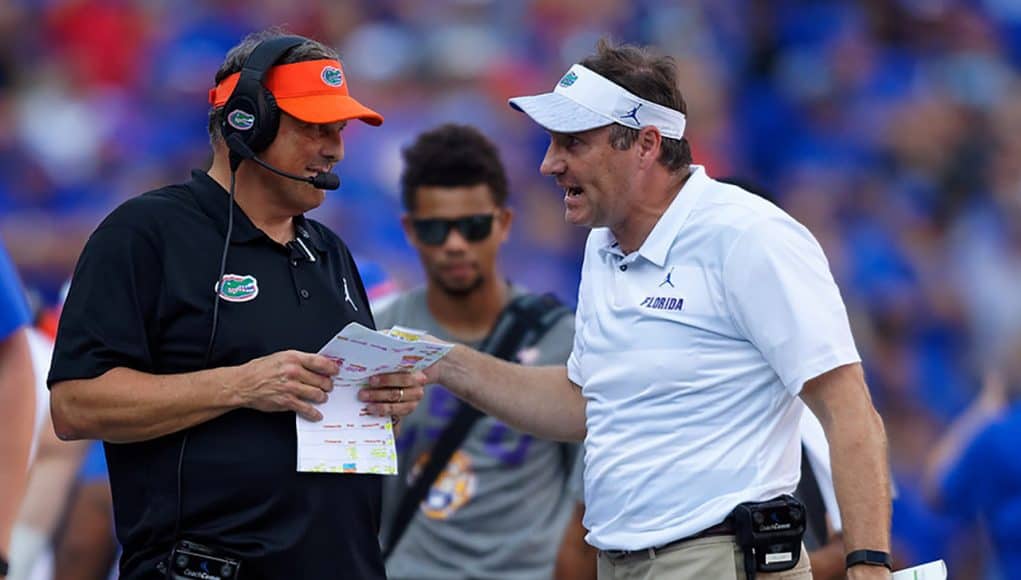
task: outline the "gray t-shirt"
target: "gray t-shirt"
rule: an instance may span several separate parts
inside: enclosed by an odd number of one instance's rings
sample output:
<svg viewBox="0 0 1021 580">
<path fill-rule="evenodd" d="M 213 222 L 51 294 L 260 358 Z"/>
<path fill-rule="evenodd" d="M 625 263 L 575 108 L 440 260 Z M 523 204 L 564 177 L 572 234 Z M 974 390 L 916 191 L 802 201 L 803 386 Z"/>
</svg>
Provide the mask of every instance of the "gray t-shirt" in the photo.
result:
<svg viewBox="0 0 1021 580">
<path fill-rule="evenodd" d="M 547 441 L 521 433 L 488 416 L 479 419 L 430 490 L 387 563 L 387 574 L 390 579 L 496 579 L 547 580 L 551 575 L 567 519 L 574 505 L 567 482 L 578 455 L 579 445 Z M 402 421 L 397 442 L 399 475 L 384 479 L 382 538 L 386 538 L 397 508 L 413 477 L 424 467 L 434 443 L 458 409 L 459 401 L 442 386 L 430 385 L 416 411 Z M 396 324 L 426 331 L 438 338 L 453 341 L 428 311 L 423 287 L 404 294 L 375 316 L 378 328 L 385 329 Z M 573 316 L 565 316 L 533 347 L 518 354 L 524 363 L 535 365 L 565 364 L 573 343 Z M 511 294 L 521 294 L 521 288 L 514 287 Z"/>
</svg>

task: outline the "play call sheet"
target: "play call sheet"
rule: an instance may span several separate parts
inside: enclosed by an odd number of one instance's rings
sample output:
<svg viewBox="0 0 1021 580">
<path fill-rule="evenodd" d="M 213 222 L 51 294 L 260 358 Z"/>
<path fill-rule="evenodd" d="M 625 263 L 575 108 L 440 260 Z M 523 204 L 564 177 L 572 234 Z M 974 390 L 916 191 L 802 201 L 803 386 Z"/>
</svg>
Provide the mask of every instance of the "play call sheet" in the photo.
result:
<svg viewBox="0 0 1021 580">
<path fill-rule="evenodd" d="M 397 474 L 397 461 L 393 425 L 390 417 L 379 417 L 368 414 L 365 404 L 357 399 L 358 390 L 374 375 L 391 372 L 421 370 L 433 364 L 449 351 L 452 345 L 423 341 L 419 332 L 398 327 L 382 332 L 372 330 L 356 323 L 350 323 L 318 352 L 336 361 L 341 370 L 333 379 L 334 388 L 326 402 L 317 406 L 324 419 L 314 423 L 297 416 L 298 471 L 311 472 Z"/>
</svg>

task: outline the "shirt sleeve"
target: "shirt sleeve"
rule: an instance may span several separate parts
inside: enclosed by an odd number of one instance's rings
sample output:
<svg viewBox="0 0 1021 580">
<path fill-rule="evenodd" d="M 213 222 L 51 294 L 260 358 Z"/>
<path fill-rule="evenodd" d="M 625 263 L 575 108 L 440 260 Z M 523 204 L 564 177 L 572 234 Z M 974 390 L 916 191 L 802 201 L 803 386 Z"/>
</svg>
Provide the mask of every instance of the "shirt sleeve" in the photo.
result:
<svg viewBox="0 0 1021 580">
<path fill-rule="evenodd" d="M 49 384 L 65 380 L 95 378 L 114 368 L 123 367 L 153 373 L 154 361 L 151 347 L 158 332 L 156 311 L 163 282 L 162 263 L 153 243 L 140 229 L 121 225 L 102 225 L 89 239 L 77 264 L 59 324 L 52 366 L 48 380 Z"/>
<path fill-rule="evenodd" d="M 6 339 L 17 329 L 30 323 L 31 317 L 24 291 L 14 266 L 4 246 L 0 243 L 0 340 Z"/>
<path fill-rule="evenodd" d="M 792 395 L 799 394 L 805 382 L 839 366 L 860 361 L 851 333 L 846 310 L 822 249 L 806 228 L 787 216 L 777 216 L 765 219 L 751 226 L 738 237 L 724 263 L 723 276 L 725 297 L 737 328 L 757 347 Z"/>
<path fill-rule="evenodd" d="M 579 283 L 578 300 L 573 327 L 574 335 L 572 349 L 566 362 L 568 379 L 580 387 L 584 387 L 584 376 L 582 371 L 581 362 L 585 350 L 584 335 L 584 322 L 590 318 L 590 311 L 585 294 L 587 286 L 586 280 L 589 276 L 588 269 L 596 253 L 593 249 L 593 234 L 590 232 L 586 245 L 584 258 L 581 271 L 581 279 Z"/>
<path fill-rule="evenodd" d="M 581 337 L 580 326 L 585 316 L 583 308 L 582 295 L 581 287 L 579 291 L 578 304 L 573 325 L 574 333 L 571 351 L 567 358 L 566 362 L 568 378 L 575 384 L 579 386 L 583 386 L 584 381 L 580 364 L 580 360 L 584 353 L 584 344 Z"/>
</svg>

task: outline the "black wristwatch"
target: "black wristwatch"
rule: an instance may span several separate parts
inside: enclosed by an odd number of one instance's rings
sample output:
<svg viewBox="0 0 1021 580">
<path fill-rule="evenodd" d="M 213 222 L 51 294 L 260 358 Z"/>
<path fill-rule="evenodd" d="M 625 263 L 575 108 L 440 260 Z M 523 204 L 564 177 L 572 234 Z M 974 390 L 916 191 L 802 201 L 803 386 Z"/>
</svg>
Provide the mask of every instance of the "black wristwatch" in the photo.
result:
<svg viewBox="0 0 1021 580">
<path fill-rule="evenodd" d="M 881 551 L 864 549 L 853 551 L 847 554 L 844 567 L 849 568 L 856 565 L 864 565 L 883 566 L 892 571 L 893 566 L 891 557 L 889 553 Z"/>
</svg>

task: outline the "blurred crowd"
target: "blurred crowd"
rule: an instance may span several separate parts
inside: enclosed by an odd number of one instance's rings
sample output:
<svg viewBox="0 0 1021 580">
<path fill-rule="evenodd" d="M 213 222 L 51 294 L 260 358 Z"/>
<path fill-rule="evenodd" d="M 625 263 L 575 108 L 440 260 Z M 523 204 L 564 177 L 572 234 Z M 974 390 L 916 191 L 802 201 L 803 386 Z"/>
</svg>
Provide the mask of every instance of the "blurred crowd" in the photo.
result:
<svg viewBox="0 0 1021 580">
<path fill-rule="evenodd" d="M 645 44 L 676 57 L 688 106 L 688 135 L 696 159 L 712 176 L 737 178 L 768 194 L 812 230 L 822 242 L 849 307 L 874 398 L 887 426 L 896 491 L 893 538 L 901 565 L 944 557 L 956 578 L 1012 576 L 995 568 L 982 527 L 936 510 L 924 501 L 926 469 L 932 449 L 981 391 L 992 359 L 1021 335 L 1021 37 L 1021 4 L 1015 0 L 439 0 L 427 2 L 408 0 L 8 0 L 0 4 L 0 232 L 26 284 L 52 305 L 88 234 L 111 208 L 146 189 L 187 179 L 189 168 L 208 166 L 207 93 L 225 52 L 250 31 L 277 25 L 338 47 L 355 97 L 386 116 L 380 129 L 354 124 L 345 131 L 346 159 L 338 168 L 343 184 L 313 215 L 341 234 L 356 254 L 373 261 L 401 288 L 416 284 L 422 277 L 398 223 L 400 151 L 420 131 L 448 121 L 477 125 L 499 144 L 512 181 L 511 205 L 519 211 L 504 265 L 517 282 L 574 300 L 585 231 L 562 224 L 562 192 L 536 171 L 548 138 L 505 104 L 508 96 L 543 92 L 602 35 Z"/>
</svg>

